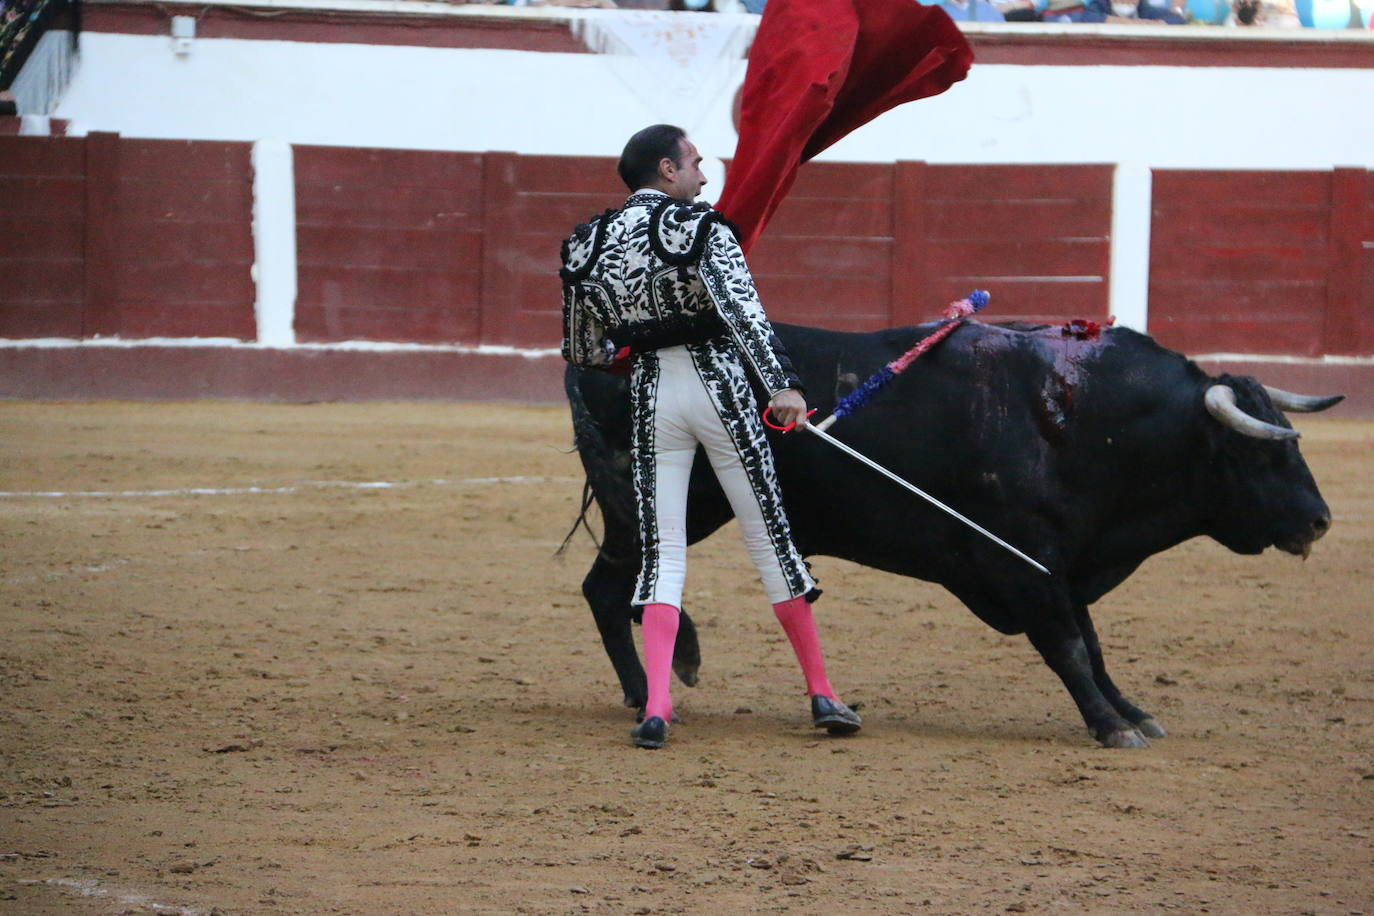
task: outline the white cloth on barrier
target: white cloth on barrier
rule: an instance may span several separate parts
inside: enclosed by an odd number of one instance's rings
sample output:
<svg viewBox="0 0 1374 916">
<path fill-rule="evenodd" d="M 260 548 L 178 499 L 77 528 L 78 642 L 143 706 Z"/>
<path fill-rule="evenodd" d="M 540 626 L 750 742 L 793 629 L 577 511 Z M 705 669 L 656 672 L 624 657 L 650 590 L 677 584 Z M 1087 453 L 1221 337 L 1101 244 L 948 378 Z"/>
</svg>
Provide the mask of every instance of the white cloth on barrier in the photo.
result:
<svg viewBox="0 0 1374 916">
<path fill-rule="evenodd" d="M 574 34 L 594 53 L 610 55 L 614 73 L 642 103 L 651 119 L 675 124 L 692 133 L 700 129 L 707 114 L 728 93 L 733 92 L 743 78 L 743 62 L 757 30 L 759 17 L 746 14 L 728 14 L 624 10 L 620 11 L 591 11 L 570 21 Z"/>
<path fill-rule="evenodd" d="M 14 95 L 18 114 L 46 116 L 55 111 L 80 61 L 70 32 L 65 30 L 51 30 L 42 35 L 24 65 L 14 79 L 10 88 Z M 46 123 L 41 133 L 47 134 Z"/>
</svg>

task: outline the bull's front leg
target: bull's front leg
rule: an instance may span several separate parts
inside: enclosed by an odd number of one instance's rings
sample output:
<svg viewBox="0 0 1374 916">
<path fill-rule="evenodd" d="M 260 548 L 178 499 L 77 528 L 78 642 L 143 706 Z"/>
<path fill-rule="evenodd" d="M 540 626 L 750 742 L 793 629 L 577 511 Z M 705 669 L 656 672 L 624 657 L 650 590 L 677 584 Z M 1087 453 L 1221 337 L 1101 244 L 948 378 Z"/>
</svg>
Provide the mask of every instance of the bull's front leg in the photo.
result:
<svg viewBox="0 0 1374 916">
<path fill-rule="evenodd" d="M 1065 607 L 1062 614 L 1048 613 L 1027 630 L 1027 635 L 1048 666 L 1058 675 L 1077 705 L 1090 732 L 1104 747 L 1127 748 L 1146 748 L 1150 744 L 1132 722 L 1128 721 L 1104 695 L 1095 678 L 1091 654 L 1069 608 Z"/>
<path fill-rule="evenodd" d="M 1087 605 L 1080 604 L 1075 607 L 1075 620 L 1089 654 L 1094 680 L 1102 693 L 1118 712 L 1131 723 L 1147 738 L 1163 738 L 1168 734 L 1152 715 L 1140 709 L 1124 696 L 1107 673 L 1099 641 Z"/>
</svg>

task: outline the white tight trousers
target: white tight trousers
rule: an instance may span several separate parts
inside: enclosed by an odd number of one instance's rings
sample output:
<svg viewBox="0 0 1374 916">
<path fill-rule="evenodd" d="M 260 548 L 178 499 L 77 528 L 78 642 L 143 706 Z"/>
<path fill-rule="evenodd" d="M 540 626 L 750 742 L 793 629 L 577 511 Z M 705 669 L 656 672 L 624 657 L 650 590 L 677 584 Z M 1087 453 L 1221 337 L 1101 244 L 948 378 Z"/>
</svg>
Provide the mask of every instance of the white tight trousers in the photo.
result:
<svg viewBox="0 0 1374 916">
<path fill-rule="evenodd" d="M 636 431 L 635 478 L 644 555 L 633 604 L 661 603 L 680 608 L 686 572 L 688 488 L 695 452 L 700 442 L 739 522 L 749 556 L 756 567 L 770 603 L 779 603 L 811 591 L 815 584 L 792 540 L 777 486 L 771 451 L 764 437 L 757 407 L 737 360 L 722 366 L 718 357 L 698 349 L 696 361 L 685 345 L 647 353 L 636 370 L 636 425 L 653 424 L 651 441 L 642 427 Z"/>
</svg>

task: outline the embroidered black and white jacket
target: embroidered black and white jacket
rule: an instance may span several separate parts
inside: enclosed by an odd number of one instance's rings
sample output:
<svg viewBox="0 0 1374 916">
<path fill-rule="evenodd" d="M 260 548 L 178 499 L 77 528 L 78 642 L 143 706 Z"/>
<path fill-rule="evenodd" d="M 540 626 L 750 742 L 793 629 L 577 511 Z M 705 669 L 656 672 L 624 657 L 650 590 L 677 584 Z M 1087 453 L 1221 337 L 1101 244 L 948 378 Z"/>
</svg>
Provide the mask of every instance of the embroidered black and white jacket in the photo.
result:
<svg viewBox="0 0 1374 916">
<path fill-rule="evenodd" d="M 564 328 L 563 355 L 573 365 L 607 369 L 626 345 L 635 353 L 631 382 L 632 468 L 639 522 L 640 568 L 632 604 L 680 601 L 673 587 L 669 598 L 660 593 L 660 540 L 656 493 L 655 422 L 660 386 L 660 349 L 686 344 L 697 374 L 739 456 L 739 468 L 752 489 L 789 596 L 820 593 L 792 539 L 754 389 L 763 388 L 769 398 L 783 390 L 802 387 L 787 355 L 768 322 L 734 231 L 721 214 L 704 204 L 691 204 L 652 190 L 632 193 L 621 210 L 610 210 L 578 227 L 563 245 Z"/>
<path fill-rule="evenodd" d="M 623 346 L 640 353 L 668 346 L 729 339 L 753 378 L 770 395 L 801 385 L 791 363 L 766 318 L 734 230 L 723 216 L 706 204 L 691 204 L 656 191 L 639 191 L 629 197 L 621 210 L 609 210 L 579 226 L 563 244 L 563 356 L 573 365 L 605 369 Z"/>
</svg>

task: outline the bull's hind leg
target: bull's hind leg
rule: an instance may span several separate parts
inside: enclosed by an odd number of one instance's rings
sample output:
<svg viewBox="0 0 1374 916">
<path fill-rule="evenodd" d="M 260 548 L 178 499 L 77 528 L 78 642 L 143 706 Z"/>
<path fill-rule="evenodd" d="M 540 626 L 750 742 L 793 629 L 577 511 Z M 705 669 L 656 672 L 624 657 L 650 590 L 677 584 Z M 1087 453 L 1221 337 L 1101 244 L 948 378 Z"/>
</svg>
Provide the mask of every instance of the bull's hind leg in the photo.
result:
<svg viewBox="0 0 1374 916">
<path fill-rule="evenodd" d="M 591 609 L 606 652 L 612 663 L 622 687 L 624 704 L 629 708 L 642 709 L 647 701 L 647 684 L 644 671 L 633 640 L 631 624 L 637 610 L 630 606 L 638 565 L 638 560 L 611 559 L 604 552 L 599 554 L 583 583 L 583 593 Z M 674 648 L 673 669 L 679 679 L 687 686 L 696 686 L 701 659 L 697 631 L 689 615 L 683 610 L 679 616 L 679 626 Z"/>
<path fill-rule="evenodd" d="M 1137 707 L 1124 696 L 1107 673 L 1099 641 L 1087 606 L 1080 604 L 1075 608 L 1075 619 L 1088 652 L 1095 682 L 1104 696 L 1121 715 L 1130 722 L 1147 738 L 1165 738 L 1167 733 L 1154 717 Z"/>
<path fill-rule="evenodd" d="M 637 569 L 637 562 L 608 558 L 604 552 L 599 554 L 583 582 L 583 593 L 593 614 L 602 642 L 622 687 L 624 705 L 633 708 L 642 708 L 647 700 L 647 684 L 631 631 L 631 600 Z"/>
<path fill-rule="evenodd" d="M 684 609 L 680 609 L 678 631 L 674 647 L 673 670 L 681 682 L 690 687 L 696 687 L 701 659 L 697 633 L 693 622 Z"/>
</svg>

